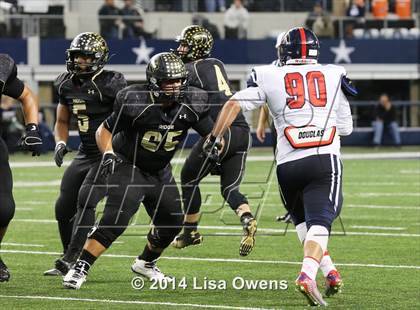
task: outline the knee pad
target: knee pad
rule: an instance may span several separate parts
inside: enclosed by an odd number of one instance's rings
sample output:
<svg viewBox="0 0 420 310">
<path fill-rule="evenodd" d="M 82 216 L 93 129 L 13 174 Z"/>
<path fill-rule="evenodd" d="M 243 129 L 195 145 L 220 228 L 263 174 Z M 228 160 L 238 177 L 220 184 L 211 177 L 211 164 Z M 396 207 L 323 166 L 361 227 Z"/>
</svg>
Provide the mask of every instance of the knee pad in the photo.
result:
<svg viewBox="0 0 420 310">
<path fill-rule="evenodd" d="M 88 239 L 93 239 L 97 241 L 101 244 L 106 248 L 109 248 L 113 242 L 117 239 L 119 235 L 116 235 L 115 232 L 107 228 L 101 228 L 97 226 L 94 226 L 88 234 Z"/>
<path fill-rule="evenodd" d="M 308 230 L 306 224 L 306 222 L 303 222 L 295 226 L 297 234 L 300 241 L 303 244 L 306 238 L 306 237 Z"/>
<path fill-rule="evenodd" d="M 222 188 L 221 191 L 222 196 L 224 197 L 225 201 L 227 201 L 231 208 L 231 209 L 235 211 L 240 205 L 244 204 L 248 204 L 248 201 L 244 195 L 240 193 L 238 189 L 227 190 Z"/>
</svg>

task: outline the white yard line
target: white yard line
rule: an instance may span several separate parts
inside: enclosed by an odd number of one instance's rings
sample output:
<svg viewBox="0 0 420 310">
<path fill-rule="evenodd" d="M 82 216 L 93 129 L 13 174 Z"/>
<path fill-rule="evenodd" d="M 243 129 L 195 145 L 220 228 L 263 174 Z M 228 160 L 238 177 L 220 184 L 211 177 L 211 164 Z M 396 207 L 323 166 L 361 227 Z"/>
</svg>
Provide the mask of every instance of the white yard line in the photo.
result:
<svg viewBox="0 0 420 310">
<path fill-rule="evenodd" d="M 383 152 L 385 153 L 364 153 L 342 154 L 341 158 L 345 160 L 350 159 L 354 160 L 375 159 L 403 159 L 416 158 L 420 159 L 420 152 L 397 152 L 389 153 Z M 11 162 L 10 165 L 13 168 L 23 168 L 46 167 L 57 167 L 53 161 L 26 161 L 24 162 Z M 273 156 L 271 155 L 247 156 L 247 162 L 273 161 Z M 182 157 L 177 157 L 170 162 L 173 164 L 180 164 L 184 163 L 186 158 Z M 68 166 L 70 163 L 70 161 L 65 161 L 62 166 Z M 410 170 L 401 170 L 404 171 L 412 171 Z"/>
<path fill-rule="evenodd" d="M 18 207 L 14 209 L 17 211 L 31 211 L 34 209 L 32 208 L 25 208 L 21 207 L 23 208 Z"/>
<path fill-rule="evenodd" d="M 402 174 L 415 174 L 420 175 L 420 169 L 414 169 L 412 170 L 400 170 L 399 172 Z"/>
<path fill-rule="evenodd" d="M 372 209 L 394 209 L 413 210 L 419 210 L 420 212 L 420 206 L 392 206 L 374 205 L 362 205 L 348 204 L 350 205 L 345 205 L 344 208 L 353 208 Z"/>
<path fill-rule="evenodd" d="M 361 229 L 365 229 L 382 230 L 394 230 L 398 231 L 405 230 L 407 229 L 404 227 L 394 227 L 376 226 L 366 226 L 356 225 L 352 225 L 351 228 Z"/>
<path fill-rule="evenodd" d="M 371 209 L 392 209 L 413 210 L 419 210 L 420 212 L 420 205 L 418 206 L 403 206 L 397 205 L 393 206 L 379 205 L 375 205 L 355 204 L 345 204 L 343 207 L 344 209 L 349 208 Z M 274 203 L 269 203 L 265 206 L 278 207 L 284 208 L 282 204 L 279 202 L 278 204 Z M 279 210 L 279 212 L 284 211 L 285 213 L 285 210 Z"/>
<path fill-rule="evenodd" d="M 369 197 L 384 197 L 382 196 L 390 197 L 401 197 L 399 196 L 408 197 L 406 196 L 413 197 L 420 197 L 420 193 L 407 192 L 389 193 L 368 192 L 367 192 L 365 193 L 348 193 L 345 195 L 350 196 Z"/>
<path fill-rule="evenodd" d="M 42 200 L 32 201 L 27 200 L 23 201 L 16 201 L 16 204 L 19 205 L 26 205 L 24 204 L 31 205 L 37 205 L 50 204 L 53 202 L 49 201 L 40 201 Z"/>
<path fill-rule="evenodd" d="M 221 305 L 197 304 L 182 303 L 164 302 L 142 301 L 119 300 L 107 299 L 76 298 L 72 297 L 62 296 L 64 297 L 54 296 L 36 296 L 6 295 L 0 295 L 0 298 L 21 299 L 39 299 L 44 300 L 67 301 L 73 301 L 90 302 L 110 304 L 124 304 L 147 305 L 152 305 L 180 307 L 203 308 L 220 309 L 224 309 L 253 310 L 251 309 L 260 310 L 266 310 L 270 308 L 241 307 Z"/>
<path fill-rule="evenodd" d="M 57 221 L 56 220 L 44 219 L 14 219 L 11 221 L 20 222 L 25 222 L 42 223 L 57 223 Z"/>
<path fill-rule="evenodd" d="M 380 236 L 401 237 L 420 237 L 420 234 L 398 233 L 386 233 L 364 232 L 360 232 L 346 231 L 346 235 L 356 235 Z M 224 231 L 228 230 L 232 231 L 233 230 L 242 231 L 242 226 L 204 226 L 204 225 L 199 227 L 202 229 L 215 230 L 224 230 Z M 28 222 L 48 224 L 56 223 L 56 220 L 46 219 L 13 219 L 13 221 L 20 222 Z M 269 233 L 284 234 L 286 230 L 282 229 L 258 228 L 258 231 L 269 234 Z M 149 229 L 150 225 L 131 225 L 128 227 L 135 228 L 144 228 Z M 334 232 L 333 230 L 332 235 L 343 235 L 342 231 Z M 295 232 L 295 229 L 288 229 L 287 232 Z"/>
<path fill-rule="evenodd" d="M 406 187 L 408 186 L 412 186 L 417 188 L 420 187 L 420 183 L 410 182 L 411 183 L 405 182 L 360 182 L 345 182 L 344 184 L 347 186 L 360 186 L 358 187 L 365 186 L 402 186 Z"/>
<path fill-rule="evenodd" d="M 39 244 L 35 244 L 19 243 L 4 242 L 0 244 L 3 246 L 3 245 L 8 246 L 14 246 L 31 247 L 44 247 L 44 245 Z"/>
<path fill-rule="evenodd" d="M 37 182 L 31 181 L 25 182 L 27 181 L 20 181 L 14 182 L 14 187 L 41 187 L 58 186 L 61 184 L 61 180 L 52 180 L 50 181 L 41 181 Z"/>
<path fill-rule="evenodd" d="M 231 263 L 266 264 L 274 264 L 297 265 L 301 265 L 302 262 L 287 261 L 279 260 L 253 260 L 241 259 L 219 258 L 208 258 L 186 257 L 170 257 L 162 256 L 161 259 L 176 260 L 192 261 L 215 262 L 219 262 L 223 263 L 227 262 Z M 350 263 L 334 263 L 338 266 L 349 267 L 357 267 L 378 268 L 401 269 L 420 269 L 420 266 L 410 265 L 396 265 L 374 264 Z M 10 250 L 0 250 L 0 253 L 24 254 L 45 255 L 60 255 L 63 253 L 57 252 L 31 251 Z M 116 258 L 134 258 L 136 255 L 116 254 L 104 254 L 103 257 Z"/>
</svg>

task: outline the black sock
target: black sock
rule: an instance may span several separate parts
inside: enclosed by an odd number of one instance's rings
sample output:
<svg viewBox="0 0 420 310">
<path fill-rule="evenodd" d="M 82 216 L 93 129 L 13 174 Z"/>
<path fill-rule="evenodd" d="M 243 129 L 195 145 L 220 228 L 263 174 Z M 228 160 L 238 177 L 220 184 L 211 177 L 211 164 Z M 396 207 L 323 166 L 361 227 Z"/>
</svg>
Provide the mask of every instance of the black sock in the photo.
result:
<svg viewBox="0 0 420 310">
<path fill-rule="evenodd" d="M 138 259 L 143 260 L 147 262 L 151 262 L 155 260 L 161 256 L 161 253 L 155 252 L 150 250 L 147 244 L 146 245 L 142 253 L 138 257 Z"/>
<path fill-rule="evenodd" d="M 66 262 L 72 262 L 76 260 L 81 252 L 85 242 L 88 234 L 94 224 L 95 220 L 95 209 L 91 208 L 87 208 L 85 209 L 79 208 L 76 215 L 75 220 L 75 225 L 77 225 L 73 231 L 73 235 L 63 258 Z"/>
<path fill-rule="evenodd" d="M 79 262 L 83 261 L 81 262 L 87 263 L 87 267 L 86 265 L 84 268 L 86 271 L 87 272 L 92 265 L 93 265 L 97 258 L 89 252 L 87 250 L 83 249 L 78 261 Z"/>
<path fill-rule="evenodd" d="M 251 212 L 245 212 L 241 215 L 240 220 L 243 223 L 246 219 L 253 218 L 253 216 Z"/>
<path fill-rule="evenodd" d="M 197 231 L 198 222 L 184 222 L 184 232 L 187 234 L 189 234 L 193 232 L 193 231 Z"/>
</svg>

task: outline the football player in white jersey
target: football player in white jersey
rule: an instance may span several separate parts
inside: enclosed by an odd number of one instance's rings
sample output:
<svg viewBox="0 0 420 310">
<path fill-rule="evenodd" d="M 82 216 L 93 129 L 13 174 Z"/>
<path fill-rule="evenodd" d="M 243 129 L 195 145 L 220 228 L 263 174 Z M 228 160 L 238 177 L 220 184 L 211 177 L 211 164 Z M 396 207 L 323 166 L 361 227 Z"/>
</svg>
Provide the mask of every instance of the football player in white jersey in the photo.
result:
<svg viewBox="0 0 420 310">
<path fill-rule="evenodd" d="M 326 279 L 326 297 L 339 292 L 342 285 L 341 277 L 331 261 L 327 248 L 332 222 L 340 213 L 343 200 L 342 191 L 342 164 L 340 158 L 340 136 L 350 135 L 353 129 L 351 111 L 346 95 L 356 95 L 357 91 L 346 76 L 344 67 L 333 65 L 322 65 L 317 62 L 320 48 L 318 39 L 312 31 L 298 26 L 288 31 L 282 39 L 279 56 L 282 66 L 278 67 L 271 65 L 255 67 L 252 72 L 253 86 L 238 92 L 230 98 L 221 111 L 212 133 L 203 147 L 205 151 L 211 152 L 238 112 L 256 109 L 267 102 L 277 133 L 277 149 L 276 154 L 278 183 L 281 190 L 281 197 L 295 224 L 298 236 L 304 247 L 304 256 L 301 270 L 296 281 L 296 287 L 307 299 L 310 305 L 327 305 L 317 287 L 316 275 L 320 267 Z"/>
</svg>

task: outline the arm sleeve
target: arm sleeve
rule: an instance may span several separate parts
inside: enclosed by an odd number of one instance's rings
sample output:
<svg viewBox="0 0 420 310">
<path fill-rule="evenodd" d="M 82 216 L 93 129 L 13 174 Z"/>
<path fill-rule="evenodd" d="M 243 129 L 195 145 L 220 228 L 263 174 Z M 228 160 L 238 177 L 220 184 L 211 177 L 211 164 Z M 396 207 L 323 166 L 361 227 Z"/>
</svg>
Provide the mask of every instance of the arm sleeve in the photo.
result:
<svg viewBox="0 0 420 310">
<path fill-rule="evenodd" d="M 350 106 L 348 101 L 346 97 L 342 91 L 339 91 L 339 106 L 337 112 L 337 131 L 340 136 L 346 136 L 351 134 L 353 130 L 353 123 Z"/>
<path fill-rule="evenodd" d="M 266 103 L 266 95 L 264 91 L 258 86 L 253 86 L 255 87 L 250 87 L 240 91 L 234 94 L 231 98 L 237 100 L 240 104 L 241 107 L 243 111 L 248 111 L 256 109 L 260 107 Z"/>
<path fill-rule="evenodd" d="M 21 95 L 24 89 L 24 84 L 17 76 L 17 68 L 15 64 L 13 64 L 13 68 L 10 75 L 9 76 L 5 83 L 2 93 L 13 98 L 18 99 Z"/>
<path fill-rule="evenodd" d="M 56 78 L 53 84 L 54 88 L 54 90 L 58 98 L 58 102 L 64 105 L 68 105 L 67 104 L 63 97 L 61 89 L 62 84 L 64 83 L 67 78 L 67 74 L 66 73 L 62 73 Z"/>
<path fill-rule="evenodd" d="M 345 75 L 343 75 L 341 79 L 341 88 L 344 94 L 348 96 L 356 97 L 358 95 L 358 91 L 350 79 Z"/>
<path fill-rule="evenodd" d="M 214 124 L 210 116 L 207 115 L 207 116 L 203 118 L 197 123 L 193 126 L 191 127 L 196 131 L 202 136 L 206 136 L 210 133 L 212 129 Z"/>
</svg>

